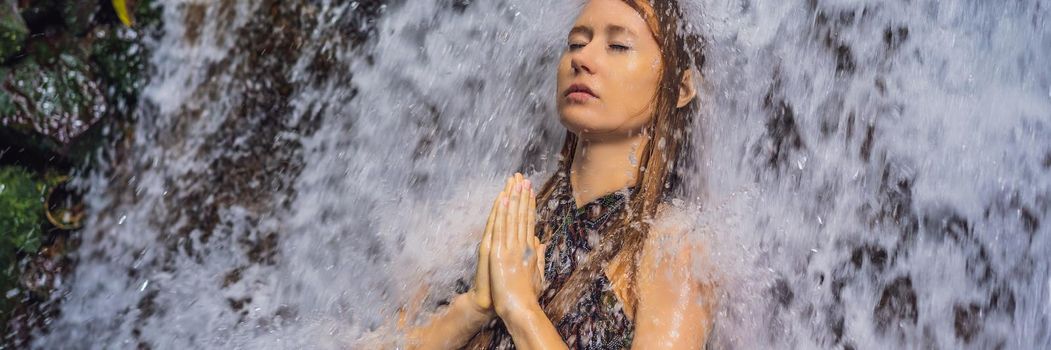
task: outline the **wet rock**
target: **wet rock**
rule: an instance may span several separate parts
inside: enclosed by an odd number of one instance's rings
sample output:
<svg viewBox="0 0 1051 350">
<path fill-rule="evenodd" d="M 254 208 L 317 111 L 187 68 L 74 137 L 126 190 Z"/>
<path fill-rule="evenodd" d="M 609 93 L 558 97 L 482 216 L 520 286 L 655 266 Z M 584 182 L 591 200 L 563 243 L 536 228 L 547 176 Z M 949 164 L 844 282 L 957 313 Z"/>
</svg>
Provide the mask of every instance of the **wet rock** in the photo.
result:
<svg viewBox="0 0 1051 350">
<path fill-rule="evenodd" d="M 136 106 L 148 51 L 140 44 L 144 38 L 159 31 L 159 10 L 149 1 L 139 1 L 134 9 L 135 15 L 142 20 L 138 28 L 127 28 L 121 25 L 108 2 L 59 0 L 18 1 L 21 15 L 28 27 L 29 37 L 20 53 L 0 67 L 0 149 L 15 149 L 21 156 L 0 155 L 0 163 L 28 163 L 32 168 L 63 167 L 93 153 L 107 138 L 101 127 L 103 121 L 117 121 L 129 119 Z"/>
<path fill-rule="evenodd" d="M 15 253 L 22 251 L 36 252 L 40 245 L 40 241 L 43 204 L 42 200 L 44 185 L 38 181 L 27 171 L 19 167 L 10 166 L 0 168 L 0 263 L 11 260 Z"/>
<path fill-rule="evenodd" d="M 5 62 L 22 50 L 24 42 L 29 33 L 29 29 L 25 22 L 17 10 L 13 0 L 0 0 L 0 62 Z M 4 106 L 1 100 L 0 102 L 0 107 Z"/>
<path fill-rule="evenodd" d="M 63 21 L 67 33 L 78 36 L 80 36 L 87 32 L 93 25 L 93 18 L 98 11 L 100 6 L 100 1 L 66 1 L 59 4 L 57 9 Z"/>
<path fill-rule="evenodd" d="M 4 199 L 15 192 L 4 184 L 9 168 L 0 167 L 0 293 L 0 330 L 4 334 L 0 341 L 0 348 L 24 348 L 58 311 L 53 295 L 75 263 L 66 252 L 78 245 L 79 239 L 71 230 L 77 225 L 65 225 L 64 215 L 52 216 L 52 224 L 45 220 L 45 207 L 42 198 L 47 185 L 54 185 L 52 175 L 68 174 L 73 165 L 91 167 L 93 162 L 82 162 L 103 146 L 123 136 L 107 130 L 120 130 L 135 110 L 149 52 L 141 44 L 144 38 L 159 33 L 160 11 L 148 0 L 138 1 L 133 9 L 140 26 L 128 28 L 121 24 L 107 1 L 43 0 L 0 0 L 0 164 L 17 164 L 22 177 L 38 179 L 28 211 L 32 217 L 21 221 L 25 227 L 15 228 L 7 222 L 15 212 Z M 16 33 L 23 33 L 17 41 L 10 40 L 9 17 L 21 22 Z M 74 208 L 52 201 L 50 207 L 52 215 Z M 17 234 L 8 235 L 8 229 Z"/>
<path fill-rule="evenodd" d="M 790 306 L 793 301 L 795 296 L 793 291 L 787 280 L 784 278 L 780 278 L 776 280 L 775 285 L 770 288 L 770 293 L 780 306 L 786 308 Z"/>
<path fill-rule="evenodd" d="M 860 148 L 859 153 L 860 157 L 867 163 L 871 158 L 872 151 L 874 140 L 875 126 L 870 124 L 866 128 L 865 136 Z"/>
<path fill-rule="evenodd" d="M 857 65 L 854 56 L 850 47 L 846 45 L 839 45 L 835 48 L 836 66 L 836 72 L 839 74 L 852 74 L 856 69 Z"/>
<path fill-rule="evenodd" d="M 876 323 L 877 330 L 881 332 L 885 332 L 889 329 L 901 326 L 907 326 L 911 327 L 916 325 L 918 318 L 917 296 L 909 277 L 899 277 L 886 286 L 874 311 L 874 319 Z"/>
<path fill-rule="evenodd" d="M 960 305 L 958 304 L 954 306 L 954 327 L 956 337 L 967 343 L 971 342 L 980 331 L 982 326 L 982 311 L 979 305 L 972 303 L 968 305 Z"/>
<path fill-rule="evenodd" d="M 806 146 L 799 129 L 794 108 L 784 97 L 781 96 L 776 92 L 782 90 L 780 77 L 775 76 L 774 82 L 762 102 L 763 109 L 770 115 L 765 124 L 766 130 L 764 142 L 758 144 L 753 153 L 764 161 L 765 165 L 771 169 L 783 169 L 789 166 L 792 153 L 805 151 Z"/>
<path fill-rule="evenodd" d="M 42 201 L 43 184 L 36 180 L 31 173 L 20 167 L 0 167 L 0 294 L 0 321 L 2 321 L 17 301 L 17 293 L 11 296 L 10 291 L 17 290 L 19 276 L 18 257 L 21 252 L 36 252 L 41 243 Z"/>
<path fill-rule="evenodd" d="M 115 29 L 93 32 L 89 59 L 93 66 L 93 70 L 111 109 L 118 112 L 113 116 L 126 119 L 137 105 L 138 95 L 144 83 L 142 77 L 147 65 L 146 48 L 135 38 L 136 32 L 127 28 Z"/>
<path fill-rule="evenodd" d="M 27 139 L 37 139 L 32 146 L 61 154 L 70 142 L 85 132 L 101 118 L 107 110 L 106 105 L 98 86 L 85 62 L 76 53 L 56 52 L 58 48 L 45 43 L 36 42 L 30 47 L 31 56 L 22 60 L 3 77 L 3 87 L 8 93 L 8 108 L 12 113 L 0 116 L 0 124 L 25 135 Z"/>
<path fill-rule="evenodd" d="M 890 53 L 897 51 L 908 38 L 909 36 L 909 31 L 908 27 L 903 26 L 899 26 L 894 28 L 889 27 L 885 29 L 883 38 L 886 50 Z"/>
<path fill-rule="evenodd" d="M 58 33 L 71 34 L 77 36 L 81 36 L 89 30 L 94 24 L 94 17 L 99 12 L 101 1 L 55 0 L 21 0 L 18 7 L 21 15 L 24 19 L 32 33 L 47 34 L 53 35 Z"/>
<path fill-rule="evenodd" d="M 888 258 L 888 254 L 885 249 L 877 245 L 870 244 L 866 244 L 853 249 L 851 257 L 851 262 L 856 269 L 860 269 L 866 261 L 878 271 L 882 271 L 886 265 Z"/>
<path fill-rule="evenodd" d="M 71 258 L 65 255 L 65 236 L 58 236 L 56 240 L 50 244 L 41 248 L 39 252 L 29 256 L 21 262 L 21 274 L 19 284 L 19 288 L 24 290 L 33 301 L 47 301 L 52 292 L 60 285 L 63 277 L 71 265 Z"/>
<path fill-rule="evenodd" d="M 913 193 L 912 189 L 914 176 L 905 167 L 894 164 L 887 164 L 882 172 L 878 192 L 875 197 L 879 207 L 873 208 L 867 207 L 863 209 L 870 227 L 875 228 L 879 227 L 894 228 L 898 236 L 908 241 L 914 240 L 920 225 L 920 220 L 916 215 L 912 199 Z M 891 255 L 897 255 L 900 251 L 896 251 Z"/>
</svg>

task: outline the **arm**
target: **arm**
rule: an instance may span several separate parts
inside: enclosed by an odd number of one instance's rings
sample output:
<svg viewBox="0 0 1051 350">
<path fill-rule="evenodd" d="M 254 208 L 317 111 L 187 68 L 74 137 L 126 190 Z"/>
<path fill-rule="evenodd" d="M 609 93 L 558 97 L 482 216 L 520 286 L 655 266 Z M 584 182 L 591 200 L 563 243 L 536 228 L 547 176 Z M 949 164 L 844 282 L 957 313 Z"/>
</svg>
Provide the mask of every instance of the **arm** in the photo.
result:
<svg viewBox="0 0 1051 350">
<path fill-rule="evenodd" d="M 502 317 L 516 347 L 516 348 L 528 350 L 539 349 L 568 349 L 566 344 L 538 303 L 534 303 L 523 308 L 511 313 L 506 317 Z"/>
<path fill-rule="evenodd" d="M 639 304 L 635 314 L 635 334 L 632 349 L 703 349 L 712 325 L 715 307 L 714 286 L 711 281 L 701 281 L 693 273 L 693 266 L 701 257 L 694 251 L 684 230 L 677 229 L 657 228 L 649 235 L 640 258 L 637 285 Z"/>
<path fill-rule="evenodd" d="M 407 338 L 407 348 L 412 349 L 451 349 L 463 347 L 481 328 L 495 317 L 490 289 L 489 266 L 489 258 L 495 221 L 498 213 L 497 209 L 499 202 L 504 195 L 512 186 L 517 184 L 517 179 L 512 178 L 507 180 L 504 191 L 494 202 L 478 250 L 478 262 L 475 277 L 474 285 L 471 290 L 454 298 L 453 302 L 440 312 L 432 316 L 425 325 L 406 332 Z M 422 300 L 423 294 L 416 299 Z"/>
<path fill-rule="evenodd" d="M 407 349 L 454 349 L 462 347 L 486 324 L 496 316 L 491 309 L 487 310 L 478 307 L 472 298 L 475 291 L 471 290 L 454 298 L 451 304 L 435 315 L 423 326 L 410 330 L 407 335 Z"/>
</svg>

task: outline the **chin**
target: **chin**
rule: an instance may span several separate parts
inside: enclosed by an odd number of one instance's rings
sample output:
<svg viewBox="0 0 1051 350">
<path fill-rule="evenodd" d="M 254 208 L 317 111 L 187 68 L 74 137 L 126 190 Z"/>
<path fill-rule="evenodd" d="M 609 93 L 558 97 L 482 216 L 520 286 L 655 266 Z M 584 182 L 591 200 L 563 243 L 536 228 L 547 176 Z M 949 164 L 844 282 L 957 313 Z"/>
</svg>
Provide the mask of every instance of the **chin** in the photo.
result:
<svg viewBox="0 0 1051 350">
<path fill-rule="evenodd" d="M 601 134 L 608 133 L 614 130 L 616 126 L 608 125 L 610 122 L 596 113 L 578 113 L 581 111 L 563 111 L 560 115 L 560 121 L 562 125 L 575 134 L 579 135 L 594 134 Z"/>
<path fill-rule="evenodd" d="M 599 118 L 597 114 L 575 106 L 573 107 L 563 108 L 560 112 L 560 121 L 562 125 L 575 134 L 588 133 L 593 132 L 601 126 L 597 123 Z"/>
</svg>

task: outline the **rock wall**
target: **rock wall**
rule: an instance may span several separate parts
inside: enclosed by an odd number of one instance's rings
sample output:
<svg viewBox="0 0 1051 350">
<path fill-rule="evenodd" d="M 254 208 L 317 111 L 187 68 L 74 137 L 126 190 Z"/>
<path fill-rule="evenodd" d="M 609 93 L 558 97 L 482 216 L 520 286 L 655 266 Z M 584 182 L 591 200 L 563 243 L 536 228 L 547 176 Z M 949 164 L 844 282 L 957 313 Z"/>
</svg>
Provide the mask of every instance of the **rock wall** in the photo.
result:
<svg viewBox="0 0 1051 350">
<path fill-rule="evenodd" d="M 21 347 L 32 329 L 41 325 L 54 306 L 45 302 L 73 262 L 66 254 L 69 244 L 76 244 L 76 196 L 67 194 L 82 191 L 64 183 L 70 174 L 87 171 L 94 166 L 93 156 L 101 146 L 118 143 L 131 120 L 144 79 L 148 51 L 145 43 L 159 31 L 159 14 L 150 0 L 127 2 L 60 0 L 0 0 L 0 320 L 4 334 L 0 347 Z M 136 22 L 121 23 L 120 12 Z"/>
</svg>

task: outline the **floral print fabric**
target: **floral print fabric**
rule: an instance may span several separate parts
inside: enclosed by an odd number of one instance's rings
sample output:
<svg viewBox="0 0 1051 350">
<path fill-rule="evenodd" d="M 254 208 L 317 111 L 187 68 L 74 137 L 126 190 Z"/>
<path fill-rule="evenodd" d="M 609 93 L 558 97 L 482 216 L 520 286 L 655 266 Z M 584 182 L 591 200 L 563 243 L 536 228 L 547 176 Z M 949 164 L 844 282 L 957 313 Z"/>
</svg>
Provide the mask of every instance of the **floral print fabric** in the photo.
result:
<svg viewBox="0 0 1051 350">
<path fill-rule="evenodd" d="M 605 232 L 624 212 L 631 190 L 627 189 L 611 193 L 577 208 L 568 178 L 559 173 L 555 189 L 548 204 L 553 210 L 545 222 L 538 223 L 538 228 L 544 227 L 551 235 L 545 255 L 546 260 L 545 272 L 548 284 L 540 298 L 541 305 L 547 305 L 577 267 L 577 263 L 587 255 Z M 623 307 L 605 274 L 601 274 L 584 293 L 574 309 L 554 326 L 571 349 L 622 349 L 630 347 L 634 332 L 634 325 L 624 312 Z M 502 324 L 497 319 L 492 326 L 495 332 L 488 349 L 514 349 L 513 341 Z"/>
</svg>

